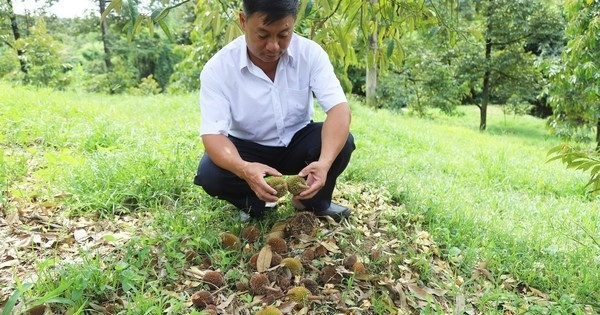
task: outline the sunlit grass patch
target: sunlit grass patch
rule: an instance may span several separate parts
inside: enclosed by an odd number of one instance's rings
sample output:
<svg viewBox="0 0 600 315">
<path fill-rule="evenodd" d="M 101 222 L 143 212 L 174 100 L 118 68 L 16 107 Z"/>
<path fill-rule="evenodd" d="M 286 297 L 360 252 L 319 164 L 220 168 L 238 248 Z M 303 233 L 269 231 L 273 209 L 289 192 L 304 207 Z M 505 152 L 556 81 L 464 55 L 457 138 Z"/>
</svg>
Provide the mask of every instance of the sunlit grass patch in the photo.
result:
<svg viewBox="0 0 600 315">
<path fill-rule="evenodd" d="M 426 120 L 380 112 L 375 112 L 355 106 L 353 128 L 357 141 L 357 153 L 345 175 L 348 180 L 370 181 L 386 187 L 406 204 L 407 210 L 426 214 L 430 231 L 447 246 L 459 248 L 470 257 L 466 265 L 474 266 L 476 259 L 490 259 L 496 271 L 507 271 L 517 275 L 531 284 L 548 290 L 552 288 L 578 296 L 580 303 L 596 303 L 598 299 L 600 272 L 595 268 L 581 268 L 582 264 L 589 266 L 597 265 L 599 255 L 593 236 L 599 232 L 597 198 L 586 195 L 584 187 L 587 182 L 585 174 L 567 170 L 558 163 L 547 163 L 547 151 L 561 141 L 549 136 L 545 131 L 544 121 L 530 117 L 506 116 L 497 111 L 490 111 L 489 125 L 492 132 L 477 131 L 477 117 L 471 108 L 466 108 L 467 115 L 436 120 Z"/>
</svg>

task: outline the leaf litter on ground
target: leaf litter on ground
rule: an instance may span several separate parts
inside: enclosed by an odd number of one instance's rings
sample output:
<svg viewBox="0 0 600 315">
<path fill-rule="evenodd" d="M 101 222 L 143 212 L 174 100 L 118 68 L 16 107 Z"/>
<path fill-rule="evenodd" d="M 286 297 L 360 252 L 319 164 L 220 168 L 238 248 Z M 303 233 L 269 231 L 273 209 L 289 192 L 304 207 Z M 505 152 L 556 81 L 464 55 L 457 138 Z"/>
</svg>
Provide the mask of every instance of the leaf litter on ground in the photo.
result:
<svg viewBox="0 0 600 315">
<path fill-rule="evenodd" d="M 434 239 L 423 227 L 422 218 L 405 210 L 404 205 L 394 202 L 388 194 L 368 185 L 356 184 L 340 184 L 335 193 L 334 199 L 353 208 L 352 217 L 339 224 L 329 220 L 317 220 L 314 227 L 294 226 L 287 229 L 297 234 L 285 236 L 287 251 L 280 258 L 297 258 L 302 264 L 302 272 L 293 276 L 283 265 L 271 265 L 274 254 L 264 237 L 238 250 L 244 251 L 240 263 L 225 271 L 225 279 L 233 279 L 227 275 L 236 275 L 235 283 L 225 283 L 222 287 L 209 286 L 202 280 L 205 274 L 214 269 L 206 259 L 199 266 L 192 263 L 199 261 L 193 259 L 169 288 L 172 295 L 186 302 L 191 311 L 194 306 L 190 298 L 196 291 L 207 290 L 212 296 L 217 310 L 224 314 L 253 314 L 268 305 L 276 306 L 283 314 L 373 314 L 377 312 L 408 314 L 419 313 L 428 308 L 438 309 L 445 313 L 479 314 L 480 300 L 486 290 L 499 286 L 526 299 L 530 305 L 546 306 L 552 304 L 547 295 L 507 275 L 494 275 L 483 262 L 473 268 L 474 272 L 467 281 L 458 272 L 454 262 L 441 252 Z M 58 204 L 27 202 L 14 198 L 17 210 L 0 216 L 0 283 L 0 306 L 4 304 L 13 293 L 16 279 L 27 282 L 35 282 L 37 277 L 36 262 L 49 258 L 59 258 L 61 263 L 76 263 L 81 261 L 80 250 L 116 253 L 133 237 L 141 233 L 139 226 L 150 226 L 151 214 L 142 212 L 99 220 L 84 217 L 72 218 L 66 217 Z M 246 282 L 256 273 L 263 273 L 269 278 L 265 294 L 253 294 Z M 505 314 L 518 313 L 518 309 L 508 301 L 497 302 L 496 307 Z M 315 286 L 307 297 L 290 294 L 293 288 Z M 344 260 L 353 254 L 365 270 L 358 272 L 357 266 L 344 266 Z M 258 252 L 257 271 L 249 264 L 250 256 Z M 99 311 L 105 307 L 92 301 L 89 306 Z M 150 236 L 153 231 L 146 229 L 143 233 Z M 294 220 L 295 216 L 282 221 L 284 223 Z M 313 222 L 303 217 L 299 222 Z M 163 270 L 156 270 L 157 275 L 165 274 Z M 185 255 L 197 256 L 188 250 Z M 159 263 L 153 268 L 163 268 Z"/>
</svg>

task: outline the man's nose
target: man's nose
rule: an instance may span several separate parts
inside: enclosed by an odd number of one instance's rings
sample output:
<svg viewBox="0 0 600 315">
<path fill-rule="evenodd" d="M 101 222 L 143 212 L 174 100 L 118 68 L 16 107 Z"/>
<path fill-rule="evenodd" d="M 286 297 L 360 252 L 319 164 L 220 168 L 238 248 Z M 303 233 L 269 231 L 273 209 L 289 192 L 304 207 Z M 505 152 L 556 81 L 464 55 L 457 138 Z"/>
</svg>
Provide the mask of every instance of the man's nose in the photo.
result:
<svg viewBox="0 0 600 315">
<path fill-rule="evenodd" d="M 275 52 L 279 50 L 279 45 L 277 41 L 275 40 L 269 40 L 267 43 L 266 48 L 268 51 Z"/>
</svg>

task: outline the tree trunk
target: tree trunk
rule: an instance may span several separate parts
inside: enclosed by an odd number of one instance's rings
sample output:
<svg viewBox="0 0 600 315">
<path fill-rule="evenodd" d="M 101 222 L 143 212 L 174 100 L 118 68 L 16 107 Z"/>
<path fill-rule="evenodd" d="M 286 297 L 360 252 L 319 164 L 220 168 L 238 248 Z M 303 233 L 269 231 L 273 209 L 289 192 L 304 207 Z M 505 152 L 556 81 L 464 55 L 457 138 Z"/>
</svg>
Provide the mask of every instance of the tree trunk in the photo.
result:
<svg viewBox="0 0 600 315">
<path fill-rule="evenodd" d="M 13 9 L 12 0 L 7 0 L 9 14 L 10 16 L 10 20 L 14 38 L 16 42 L 21 36 L 18 27 L 16 16 Z M 24 54 L 23 50 L 19 49 L 17 49 L 18 58 L 20 65 L 21 71 L 25 74 L 27 74 L 27 66 L 24 58 Z"/>
<path fill-rule="evenodd" d="M 372 32 L 369 36 L 369 43 L 367 55 L 366 82 L 366 95 L 367 105 L 371 107 L 376 107 L 377 105 L 376 95 L 377 81 L 377 57 L 376 59 L 378 48 L 378 20 L 376 7 L 378 3 L 378 0 L 369 0 L 371 6 L 372 12 L 371 16 L 374 22 L 374 29 L 370 30 Z"/>
<path fill-rule="evenodd" d="M 597 116 L 597 127 L 596 140 L 597 144 L 596 151 L 599 152 L 600 152 L 600 112 Z"/>
<path fill-rule="evenodd" d="M 485 130 L 487 126 L 487 109 L 489 102 L 491 86 L 490 81 L 491 72 L 488 66 L 487 66 L 486 70 L 484 74 L 483 83 L 482 100 L 480 108 L 480 130 Z M 491 57 L 491 53 L 492 45 L 491 39 L 487 38 L 486 41 L 485 52 L 485 56 L 486 64 L 489 65 Z"/>
<path fill-rule="evenodd" d="M 107 18 L 101 21 L 102 40 L 105 54 L 104 57 L 105 64 L 108 72 L 109 71 L 113 68 L 111 61 L 110 54 L 110 46 L 108 38 L 108 33 Z M 101 16 L 104 11 L 105 11 L 106 7 L 106 0 L 99 0 L 100 14 Z"/>
<path fill-rule="evenodd" d="M 491 84 L 490 80 L 491 72 L 490 66 L 491 60 L 491 53 L 493 44 L 491 36 L 492 32 L 492 26 L 490 20 L 493 14 L 491 7 L 488 6 L 492 4 L 488 4 L 487 13 L 487 26 L 485 40 L 485 71 L 483 79 L 483 83 L 482 98 L 480 109 L 480 130 L 482 131 L 486 130 L 487 124 L 487 109 L 489 102 L 491 90 Z"/>
</svg>

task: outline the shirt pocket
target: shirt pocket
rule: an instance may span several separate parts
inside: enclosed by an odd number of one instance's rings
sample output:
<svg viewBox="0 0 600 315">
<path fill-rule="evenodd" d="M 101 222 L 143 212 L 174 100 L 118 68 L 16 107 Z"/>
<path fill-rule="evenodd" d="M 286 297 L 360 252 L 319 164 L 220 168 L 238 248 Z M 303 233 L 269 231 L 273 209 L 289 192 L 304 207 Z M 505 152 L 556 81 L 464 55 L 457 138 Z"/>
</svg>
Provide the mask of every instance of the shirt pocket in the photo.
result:
<svg viewBox="0 0 600 315">
<path fill-rule="evenodd" d="M 308 88 L 299 90 L 293 89 L 287 89 L 287 110 L 286 121 L 292 124 L 310 120 L 309 114 L 310 112 L 310 89 Z"/>
</svg>

